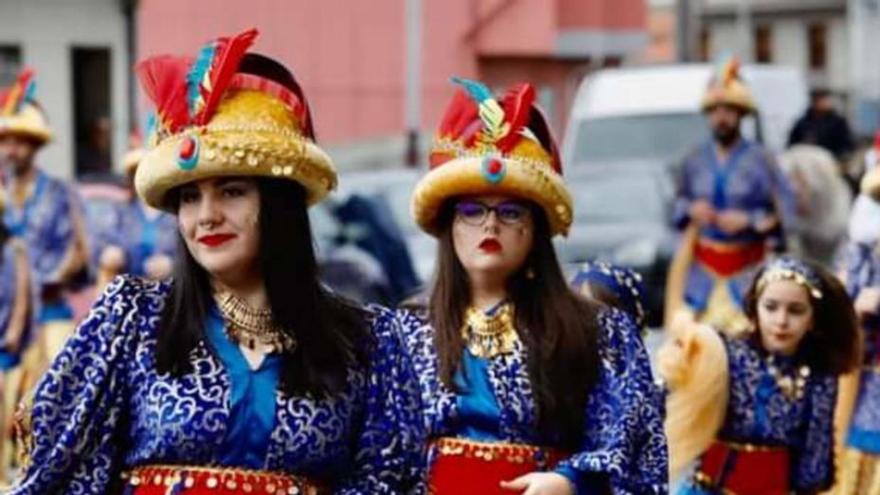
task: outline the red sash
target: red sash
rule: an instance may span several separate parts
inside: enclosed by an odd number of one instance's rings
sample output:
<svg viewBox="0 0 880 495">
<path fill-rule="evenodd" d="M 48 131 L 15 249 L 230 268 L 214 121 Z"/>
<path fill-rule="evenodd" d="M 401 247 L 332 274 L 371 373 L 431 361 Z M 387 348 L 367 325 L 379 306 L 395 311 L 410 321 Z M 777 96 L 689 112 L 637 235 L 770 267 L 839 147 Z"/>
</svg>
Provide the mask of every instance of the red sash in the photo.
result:
<svg viewBox="0 0 880 495">
<path fill-rule="evenodd" d="M 790 494 L 789 483 L 789 451 L 783 447 L 768 447 L 745 444 L 738 444 L 716 441 L 702 456 L 699 469 L 694 478 L 697 485 L 721 493 L 733 495 L 786 495 Z"/>
<path fill-rule="evenodd" d="M 569 455 L 554 449 L 548 449 L 530 445 L 495 442 L 479 442 L 466 439 L 444 437 L 433 441 L 431 447 L 434 459 L 429 472 L 429 495 L 509 495 L 513 492 L 500 489 L 500 481 L 511 481 L 518 477 L 532 472 L 552 469 Z"/>
</svg>

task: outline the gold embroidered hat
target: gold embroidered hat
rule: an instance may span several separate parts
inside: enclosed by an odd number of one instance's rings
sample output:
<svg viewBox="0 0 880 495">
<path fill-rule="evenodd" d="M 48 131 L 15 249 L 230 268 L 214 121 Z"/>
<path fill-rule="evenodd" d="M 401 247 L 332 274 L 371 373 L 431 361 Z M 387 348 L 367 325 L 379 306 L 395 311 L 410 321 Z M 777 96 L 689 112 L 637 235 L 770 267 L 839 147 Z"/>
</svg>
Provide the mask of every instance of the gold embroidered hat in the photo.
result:
<svg viewBox="0 0 880 495">
<path fill-rule="evenodd" d="M 231 38 L 220 38 L 207 44 L 196 59 L 168 56 L 153 57 L 138 64 L 137 71 L 146 93 L 156 106 L 156 129 L 147 152 L 140 160 L 135 177 L 135 188 L 145 202 L 153 207 L 167 209 L 166 194 L 175 187 L 193 181 L 222 176 L 261 176 L 295 181 L 306 188 L 308 205 L 321 201 L 336 185 L 337 177 L 331 159 L 314 141 L 308 105 L 303 94 L 275 81 L 255 74 L 242 72 L 239 66 L 257 35 L 257 29 L 250 29 Z"/>
<path fill-rule="evenodd" d="M 437 217 L 444 203 L 451 198 L 462 195 L 491 194 L 509 195 L 532 201 L 542 208 L 548 220 L 552 234 L 566 235 L 572 221 L 572 199 L 563 181 L 561 163 L 555 142 L 542 112 L 534 105 L 535 91 L 531 84 L 523 83 L 511 87 L 500 101 L 496 100 L 486 86 L 476 81 L 452 78 L 464 88 L 457 91 L 447 109 L 436 134 L 429 161 L 430 170 L 416 186 L 411 205 L 413 216 L 422 229 L 433 235 L 438 235 Z M 544 137 L 544 145 L 538 136 Z"/>
<path fill-rule="evenodd" d="M 13 85 L 0 93 L 0 135 L 12 134 L 29 137 L 43 145 L 52 139 L 52 133 L 45 115 L 35 98 L 36 83 L 33 69 L 25 68 L 20 74 Z"/>
<path fill-rule="evenodd" d="M 721 64 L 717 74 L 712 79 L 703 97 L 702 106 L 703 111 L 707 111 L 719 105 L 729 105 L 740 109 L 746 113 L 755 113 L 757 108 L 750 91 L 739 75 L 739 62 L 737 58 L 732 57 Z"/>
</svg>

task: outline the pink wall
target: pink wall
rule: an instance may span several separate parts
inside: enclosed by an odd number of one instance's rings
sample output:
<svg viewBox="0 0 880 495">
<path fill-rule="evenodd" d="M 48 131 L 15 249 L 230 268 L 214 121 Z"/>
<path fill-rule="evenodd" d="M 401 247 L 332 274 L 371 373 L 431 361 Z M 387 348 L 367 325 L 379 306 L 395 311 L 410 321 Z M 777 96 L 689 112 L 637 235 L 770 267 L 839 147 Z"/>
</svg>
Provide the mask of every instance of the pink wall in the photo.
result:
<svg viewBox="0 0 880 495">
<path fill-rule="evenodd" d="M 554 2 L 545 0 L 478 0 L 480 20 L 484 21 L 473 30 L 477 50 L 482 55 L 546 56 L 552 53 L 555 46 L 557 31 L 557 9 Z"/>
<path fill-rule="evenodd" d="M 401 0 L 354 2 L 339 0 L 310 1 L 306 0 L 141 0 L 139 12 L 138 49 L 141 56 L 162 53 L 196 53 L 201 44 L 217 35 L 233 33 L 251 26 L 259 27 L 261 34 L 253 49 L 277 58 L 289 67 L 303 86 L 314 112 L 319 140 L 338 141 L 399 132 L 402 122 L 404 15 Z"/>
<path fill-rule="evenodd" d="M 140 0 L 138 16 L 138 51 L 141 57 L 163 53 L 196 54 L 200 46 L 211 38 L 256 26 L 262 32 L 253 49 L 277 58 L 291 68 L 302 85 L 313 109 L 319 139 L 326 142 L 338 142 L 402 134 L 404 130 L 405 36 L 405 0 Z M 435 127 L 452 92 L 449 76 L 477 77 L 486 57 L 498 57 L 512 65 L 502 70 L 496 67 L 486 75 L 515 73 L 519 66 L 527 73 L 534 64 L 523 58 L 552 58 L 559 24 L 571 28 L 589 23 L 609 22 L 614 26 L 643 16 L 645 0 L 423 0 L 422 81 L 422 127 L 429 130 Z M 554 69 L 563 86 L 572 76 L 564 70 Z"/>
<path fill-rule="evenodd" d="M 647 8 L 645 0 L 557 0 L 559 5 L 559 27 L 566 29 L 605 29 L 609 30 L 632 29 L 643 29 L 646 21 L 647 13 Z"/>
</svg>

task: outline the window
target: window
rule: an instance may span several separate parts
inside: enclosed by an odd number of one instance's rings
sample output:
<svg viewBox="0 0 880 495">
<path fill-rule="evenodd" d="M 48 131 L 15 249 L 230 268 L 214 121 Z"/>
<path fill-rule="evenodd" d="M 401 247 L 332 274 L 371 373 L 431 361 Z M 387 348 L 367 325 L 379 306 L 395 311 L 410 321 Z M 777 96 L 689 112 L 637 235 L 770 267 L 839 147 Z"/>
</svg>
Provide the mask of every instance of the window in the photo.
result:
<svg viewBox="0 0 880 495">
<path fill-rule="evenodd" d="M 754 58 L 757 63 L 768 63 L 772 62 L 772 32 L 770 27 L 766 25 L 756 26 L 754 34 Z"/>
<path fill-rule="evenodd" d="M 21 52 L 19 47 L 8 45 L 0 45 L 0 87 L 6 87 L 12 84 L 21 68 Z"/>
<path fill-rule="evenodd" d="M 826 68 L 827 58 L 827 28 L 825 24 L 821 23 L 813 23 L 808 26 L 809 68 L 815 70 L 822 70 Z"/>
<path fill-rule="evenodd" d="M 710 52 L 711 48 L 710 41 L 711 43 L 710 33 L 707 27 L 702 27 L 699 32 L 698 39 L 698 51 L 697 55 L 699 61 L 705 62 L 710 60 L 711 56 Z"/>
<path fill-rule="evenodd" d="M 74 124 L 76 144 L 76 176 L 107 174 L 111 171 L 111 150 L 112 134 L 110 96 L 111 92 L 110 81 L 110 67 L 111 53 L 109 48 L 84 48 L 74 47 L 72 51 Z"/>
</svg>

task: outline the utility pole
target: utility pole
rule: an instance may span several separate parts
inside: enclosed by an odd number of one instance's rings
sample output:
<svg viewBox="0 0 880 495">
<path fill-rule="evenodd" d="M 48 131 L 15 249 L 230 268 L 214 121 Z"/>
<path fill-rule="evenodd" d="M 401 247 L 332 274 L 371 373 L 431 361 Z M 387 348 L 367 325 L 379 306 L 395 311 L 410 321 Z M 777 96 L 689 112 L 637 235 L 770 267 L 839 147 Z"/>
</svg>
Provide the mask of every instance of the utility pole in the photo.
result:
<svg viewBox="0 0 880 495">
<path fill-rule="evenodd" d="M 737 9 L 737 33 L 739 53 L 738 53 L 740 61 L 745 64 L 753 61 L 753 56 L 754 52 L 752 35 L 753 31 L 750 0 L 738 0 Z"/>
<path fill-rule="evenodd" d="M 405 106 L 406 141 L 405 164 L 410 167 L 416 167 L 419 162 L 419 135 L 421 124 L 421 76 L 422 0 L 406 0 L 405 12 L 406 24 L 406 55 Z"/>
<path fill-rule="evenodd" d="M 692 23 L 691 0 L 677 0 L 676 6 L 677 46 L 677 53 L 679 62 L 690 62 L 694 60 L 694 56 L 692 46 Z"/>
</svg>

